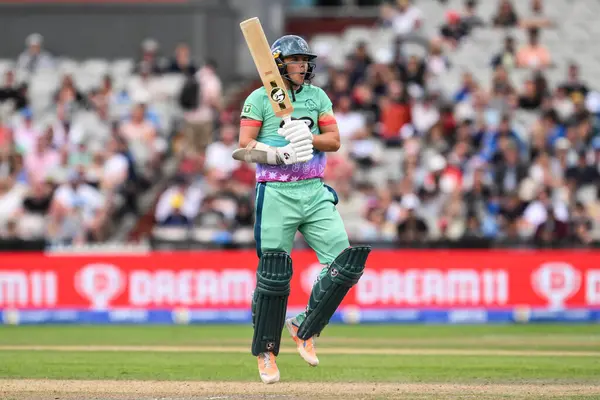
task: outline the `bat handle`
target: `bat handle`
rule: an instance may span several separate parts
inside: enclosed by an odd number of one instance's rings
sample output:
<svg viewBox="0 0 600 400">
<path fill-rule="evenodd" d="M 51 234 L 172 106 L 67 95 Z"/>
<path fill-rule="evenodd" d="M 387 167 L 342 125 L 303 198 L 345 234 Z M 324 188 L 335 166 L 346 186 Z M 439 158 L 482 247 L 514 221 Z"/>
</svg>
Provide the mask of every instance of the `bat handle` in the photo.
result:
<svg viewBox="0 0 600 400">
<path fill-rule="evenodd" d="M 284 125 L 286 125 L 292 121 L 291 115 L 288 115 L 283 117 Z"/>
</svg>

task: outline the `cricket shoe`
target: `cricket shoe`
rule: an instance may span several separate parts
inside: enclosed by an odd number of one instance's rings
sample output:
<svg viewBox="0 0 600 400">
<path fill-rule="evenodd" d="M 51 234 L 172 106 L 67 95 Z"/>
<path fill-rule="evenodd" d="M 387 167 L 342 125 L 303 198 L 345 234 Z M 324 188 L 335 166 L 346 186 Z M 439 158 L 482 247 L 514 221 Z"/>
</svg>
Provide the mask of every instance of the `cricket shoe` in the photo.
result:
<svg viewBox="0 0 600 400">
<path fill-rule="evenodd" d="M 315 346 L 315 341 L 312 337 L 306 340 L 300 339 L 297 335 L 299 325 L 295 319 L 296 318 L 290 318 L 285 321 L 285 325 L 287 328 L 291 336 L 296 343 L 298 352 L 305 361 L 310 365 L 316 367 L 319 363 L 316 353 Z"/>
<path fill-rule="evenodd" d="M 270 352 L 263 352 L 258 355 L 258 364 L 259 374 L 262 381 L 267 384 L 278 382 L 280 378 L 280 373 L 277 366 L 276 362 L 276 358 L 274 354 Z"/>
</svg>

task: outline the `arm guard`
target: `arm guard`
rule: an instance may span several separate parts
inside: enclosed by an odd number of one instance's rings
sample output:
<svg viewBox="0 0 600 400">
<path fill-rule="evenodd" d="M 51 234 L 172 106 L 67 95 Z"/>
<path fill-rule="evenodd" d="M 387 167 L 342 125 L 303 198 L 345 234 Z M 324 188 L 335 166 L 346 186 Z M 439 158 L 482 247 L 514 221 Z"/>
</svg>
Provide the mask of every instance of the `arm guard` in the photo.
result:
<svg viewBox="0 0 600 400">
<path fill-rule="evenodd" d="M 283 164 L 283 160 L 274 147 L 252 140 L 246 148 L 237 149 L 233 152 L 232 157 L 237 160 L 249 163 L 254 163 L 275 165 L 279 165 Z"/>
</svg>

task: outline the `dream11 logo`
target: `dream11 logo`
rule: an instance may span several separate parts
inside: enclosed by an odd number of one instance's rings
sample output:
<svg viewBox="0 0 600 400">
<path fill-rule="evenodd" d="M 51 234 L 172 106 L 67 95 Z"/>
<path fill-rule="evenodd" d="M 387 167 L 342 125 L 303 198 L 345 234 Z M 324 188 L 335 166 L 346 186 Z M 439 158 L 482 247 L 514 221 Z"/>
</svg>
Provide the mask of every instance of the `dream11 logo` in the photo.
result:
<svg viewBox="0 0 600 400">
<path fill-rule="evenodd" d="M 538 295 L 546 299 L 551 309 L 556 310 L 564 309 L 566 301 L 576 294 L 581 289 L 581 272 L 570 264 L 562 262 L 551 262 L 542 264 L 531 276 L 531 281 L 533 288 Z"/>
<path fill-rule="evenodd" d="M 81 296 L 90 301 L 92 310 L 105 310 L 110 306 L 110 302 L 123 292 L 125 288 L 125 278 L 121 270 L 114 265 L 110 264 L 96 263 L 98 264 L 89 264 L 78 271 L 75 277 L 75 287 L 77 291 Z"/>
</svg>

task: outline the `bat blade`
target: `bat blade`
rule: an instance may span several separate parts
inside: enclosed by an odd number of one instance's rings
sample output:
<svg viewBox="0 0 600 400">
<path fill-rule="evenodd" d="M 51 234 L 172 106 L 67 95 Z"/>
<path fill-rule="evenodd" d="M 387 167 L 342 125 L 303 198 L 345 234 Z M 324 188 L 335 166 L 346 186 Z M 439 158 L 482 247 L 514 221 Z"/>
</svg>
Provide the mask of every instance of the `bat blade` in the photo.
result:
<svg viewBox="0 0 600 400">
<path fill-rule="evenodd" d="M 241 22 L 240 26 L 250 52 L 262 82 L 267 94 L 275 115 L 286 120 L 290 118 L 293 111 L 293 105 L 288 95 L 287 90 L 272 53 L 265 34 L 259 19 L 255 17 Z"/>
</svg>

